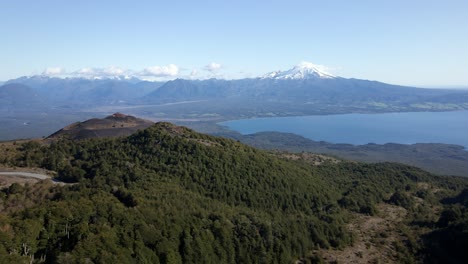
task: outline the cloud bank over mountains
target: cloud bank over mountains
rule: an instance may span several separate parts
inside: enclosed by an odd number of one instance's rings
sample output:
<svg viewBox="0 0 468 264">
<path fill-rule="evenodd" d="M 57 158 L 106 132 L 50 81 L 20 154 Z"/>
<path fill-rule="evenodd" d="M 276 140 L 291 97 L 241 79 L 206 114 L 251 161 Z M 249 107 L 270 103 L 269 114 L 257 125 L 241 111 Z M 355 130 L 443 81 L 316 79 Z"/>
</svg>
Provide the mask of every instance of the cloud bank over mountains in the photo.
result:
<svg viewBox="0 0 468 264">
<path fill-rule="evenodd" d="M 149 67 L 143 70 L 139 75 L 145 76 L 160 77 L 174 77 L 178 75 L 180 70 L 178 66 L 174 64 L 170 64 L 166 66 L 155 66 Z"/>
<path fill-rule="evenodd" d="M 221 63 L 212 62 L 204 66 L 196 68 L 182 68 L 175 64 L 149 66 L 141 70 L 137 70 L 127 69 L 115 66 L 106 67 L 102 68 L 98 67 L 87 67 L 72 71 L 68 71 L 61 67 L 49 67 L 43 70 L 41 75 L 49 77 L 70 78 L 84 78 L 93 79 L 116 78 L 123 78 L 127 79 L 136 78 L 144 80 L 156 81 L 161 80 L 169 80 L 178 78 L 195 79 L 204 79 L 226 77 L 220 74 L 224 67 Z"/>
<path fill-rule="evenodd" d="M 123 68 L 115 66 L 105 67 L 106 68 L 88 67 L 73 71 L 67 71 L 63 68 L 59 67 L 47 67 L 42 73 L 43 76 L 68 78 L 86 78 L 93 79 L 116 78 L 124 78 L 128 79 L 133 78 L 137 78 L 146 80 L 160 80 L 173 79 L 179 77 L 180 73 L 180 69 L 175 63 L 163 66 L 151 66 L 138 71 Z"/>
<path fill-rule="evenodd" d="M 43 71 L 42 75 L 52 76 L 56 76 L 65 74 L 65 69 L 64 69 L 60 67 L 48 67 Z"/>
<path fill-rule="evenodd" d="M 213 78 L 222 79 L 234 79 L 253 78 L 252 74 L 244 72 L 235 76 L 230 75 L 224 71 L 226 67 L 222 64 L 215 62 L 211 62 L 203 66 L 195 67 L 181 67 L 175 64 L 149 66 L 140 70 L 135 70 L 114 66 L 101 68 L 97 67 L 87 67 L 72 71 L 68 71 L 61 67 L 49 67 L 44 70 L 41 75 L 49 77 L 70 78 L 104 79 L 108 78 L 127 79 L 131 79 L 135 78 L 143 80 L 154 81 L 165 81 L 179 78 L 184 79 L 200 79 L 200 80 Z M 264 78 L 267 77 L 280 79 L 283 78 L 297 78 L 297 76 L 303 76 L 313 74 L 320 77 L 335 77 L 328 72 L 331 68 L 326 66 L 314 64 L 308 62 L 302 61 L 291 69 L 287 71 L 275 71 L 262 76 L 256 76 Z"/>
</svg>

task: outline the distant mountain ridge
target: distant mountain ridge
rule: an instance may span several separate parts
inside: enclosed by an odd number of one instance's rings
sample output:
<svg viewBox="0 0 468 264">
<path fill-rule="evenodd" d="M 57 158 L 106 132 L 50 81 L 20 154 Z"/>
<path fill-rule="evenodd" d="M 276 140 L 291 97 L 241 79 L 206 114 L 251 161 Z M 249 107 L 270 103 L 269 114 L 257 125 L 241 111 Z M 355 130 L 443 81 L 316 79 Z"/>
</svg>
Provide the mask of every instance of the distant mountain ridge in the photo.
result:
<svg viewBox="0 0 468 264">
<path fill-rule="evenodd" d="M 425 89 L 388 84 L 374 81 L 337 77 L 325 71 L 322 66 L 304 62 L 288 70 L 272 72 L 257 78 L 250 78 L 233 80 L 215 79 L 198 80 L 178 79 L 162 82 L 154 82 L 144 81 L 134 77 L 117 78 L 59 78 L 43 76 L 22 77 L 7 81 L 6 85 L 15 83 L 28 86 L 49 103 L 56 105 L 80 106 L 81 105 L 109 105 L 172 102 L 191 100 L 253 100 L 257 102 L 267 101 L 274 102 L 287 102 L 312 104 L 316 102 L 324 102 L 328 104 L 340 104 L 352 102 L 364 102 L 412 104 L 430 102 L 435 102 L 465 104 L 468 108 L 468 91 L 460 90 Z"/>
<path fill-rule="evenodd" d="M 276 102 L 284 102 L 296 104 L 307 104 L 311 106 L 315 103 L 333 105 L 333 104 L 378 102 L 383 103 L 395 103 L 408 105 L 425 102 L 438 102 L 439 97 L 446 103 L 453 101 L 460 103 L 460 95 L 464 94 L 468 95 L 468 91 L 433 89 L 424 89 L 394 85 L 373 81 L 354 79 L 348 79 L 336 77 L 312 78 L 273 78 L 264 78 L 233 80 L 221 80 L 217 79 L 201 80 L 186 80 L 180 79 L 169 81 L 157 89 L 142 98 L 143 101 L 149 102 L 195 100 L 205 99 L 203 100 L 223 99 L 234 100 L 238 99 L 243 101 L 254 100 L 257 104 L 263 101 Z"/>
<path fill-rule="evenodd" d="M 29 111 L 31 110 L 38 111 L 47 109 L 46 100 L 37 92 L 33 89 L 25 85 L 15 83 L 11 83 L 0 86 L 0 111 L 5 112 L 10 112 L 12 113 L 20 111 Z"/>
<path fill-rule="evenodd" d="M 131 79 L 119 79 L 111 78 L 99 79 L 77 78 L 60 78 L 41 76 L 34 76 L 30 77 L 21 77 L 17 79 L 10 80 L 5 84 L 20 84 L 25 85 L 31 88 L 44 98 L 50 103 L 57 105 L 66 104 L 71 105 L 110 104 L 123 103 L 143 96 L 157 88 L 164 83 L 158 82 L 148 82 L 133 78 Z"/>
<path fill-rule="evenodd" d="M 5 93 L 16 93 L 11 89 L 5 89 L 5 85 L 20 84 L 29 87 L 31 91 L 21 96 L 16 96 L 18 100 L 6 110 L 0 108 L 4 112 L 14 113 L 19 111 L 37 113 L 38 108 L 28 107 L 32 94 L 37 94 L 42 99 L 42 103 L 30 105 L 41 105 L 51 110 L 47 113 L 84 113 L 107 114 L 120 111 L 139 116 L 150 116 L 156 118 L 186 120 L 220 120 L 259 117 L 282 116 L 294 116 L 324 114 L 397 112 L 408 111 L 446 111 L 468 109 L 468 90 L 428 89 L 395 85 L 374 81 L 338 77 L 328 73 L 320 66 L 308 63 L 303 63 L 285 71 L 277 71 L 260 77 L 233 80 L 215 79 L 198 80 L 178 79 L 165 82 L 152 82 L 131 78 L 103 78 L 99 79 L 79 78 L 60 78 L 41 76 L 23 77 L 9 81 L 0 88 Z M 3 98 L 13 98 L 4 93 Z"/>
</svg>

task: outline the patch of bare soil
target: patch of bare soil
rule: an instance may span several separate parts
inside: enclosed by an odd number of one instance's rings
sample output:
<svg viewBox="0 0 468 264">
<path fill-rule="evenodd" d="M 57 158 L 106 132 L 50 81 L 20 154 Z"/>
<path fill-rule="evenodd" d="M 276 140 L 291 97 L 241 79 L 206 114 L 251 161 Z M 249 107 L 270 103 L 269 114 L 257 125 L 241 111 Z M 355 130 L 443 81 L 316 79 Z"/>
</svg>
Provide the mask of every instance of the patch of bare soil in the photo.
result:
<svg viewBox="0 0 468 264">
<path fill-rule="evenodd" d="M 359 214 L 355 214 L 355 218 L 348 226 L 349 230 L 355 235 L 355 241 L 352 246 L 340 250 L 336 249 L 320 250 L 313 252 L 322 258 L 327 263 L 398 263 L 396 258 L 397 254 L 393 242 L 405 239 L 397 231 L 396 227 L 398 223 L 404 220 L 408 212 L 404 208 L 387 204 L 378 204 L 378 216 L 367 216 Z"/>
<path fill-rule="evenodd" d="M 207 140 L 199 139 L 189 139 L 190 141 L 194 141 L 203 145 L 211 147 L 212 146 L 222 146 L 219 143 Z"/>
<path fill-rule="evenodd" d="M 417 184 L 417 186 L 419 189 L 428 190 L 432 193 L 434 194 L 443 190 L 440 188 L 436 188 L 431 184 L 425 182 L 421 182 Z"/>
<path fill-rule="evenodd" d="M 8 187 L 14 183 L 17 183 L 22 185 L 29 184 L 34 184 L 41 180 L 40 179 L 23 177 L 12 176 L 0 175 L 0 189 L 2 189 L 6 187 Z"/>
<path fill-rule="evenodd" d="M 319 154 L 309 153 L 306 152 L 302 153 L 293 153 L 286 152 L 277 154 L 281 157 L 291 160 L 302 160 L 313 165 L 320 165 L 326 163 L 330 163 L 335 164 L 341 162 L 338 159 L 331 157 Z"/>
</svg>

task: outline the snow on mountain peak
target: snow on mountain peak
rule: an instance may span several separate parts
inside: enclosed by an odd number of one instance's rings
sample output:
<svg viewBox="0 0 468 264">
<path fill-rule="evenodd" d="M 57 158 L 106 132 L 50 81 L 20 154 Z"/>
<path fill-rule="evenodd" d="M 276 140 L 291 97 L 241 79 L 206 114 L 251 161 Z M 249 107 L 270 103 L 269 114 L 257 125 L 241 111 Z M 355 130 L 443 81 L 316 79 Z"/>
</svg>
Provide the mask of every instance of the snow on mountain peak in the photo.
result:
<svg viewBox="0 0 468 264">
<path fill-rule="evenodd" d="M 293 68 L 289 70 L 283 71 L 276 71 L 266 74 L 260 78 L 283 79 L 312 79 L 316 78 L 323 79 L 329 79 L 337 77 L 327 72 L 325 66 L 313 64 L 309 62 L 302 62 Z"/>
</svg>

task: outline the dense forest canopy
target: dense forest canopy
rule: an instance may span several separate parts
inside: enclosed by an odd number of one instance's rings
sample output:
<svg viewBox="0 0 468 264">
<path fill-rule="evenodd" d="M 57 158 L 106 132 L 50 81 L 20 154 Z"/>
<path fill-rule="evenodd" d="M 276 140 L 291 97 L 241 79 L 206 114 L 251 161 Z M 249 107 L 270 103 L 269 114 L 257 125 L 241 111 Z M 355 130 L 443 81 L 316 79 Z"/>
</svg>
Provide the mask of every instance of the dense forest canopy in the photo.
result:
<svg viewBox="0 0 468 264">
<path fill-rule="evenodd" d="M 33 262 L 60 263 L 263 263 L 321 262 L 316 250 L 330 248 L 341 249 L 354 244 L 355 236 L 345 225 L 356 215 L 374 215 L 378 213 L 378 204 L 384 203 L 405 208 L 409 213 L 408 218 L 401 227 L 402 240 L 392 245 L 400 251 L 394 259 L 407 262 L 418 261 L 457 263 L 467 256 L 463 249 L 467 244 L 468 216 L 466 211 L 468 183 L 466 179 L 435 176 L 416 168 L 393 163 L 364 164 L 352 162 L 326 163 L 316 166 L 302 160 L 289 160 L 277 154 L 262 151 L 228 139 L 209 136 L 167 123 L 158 123 L 128 137 L 93 139 L 78 141 L 62 139 L 47 145 L 32 141 L 20 144 L 15 155 L 2 155 L 0 161 L 6 167 L 37 167 L 57 172 L 57 179 L 70 184 L 59 186 L 47 181 L 26 185 L 14 184 L 0 191 L 0 260 L 9 263 Z"/>
</svg>

